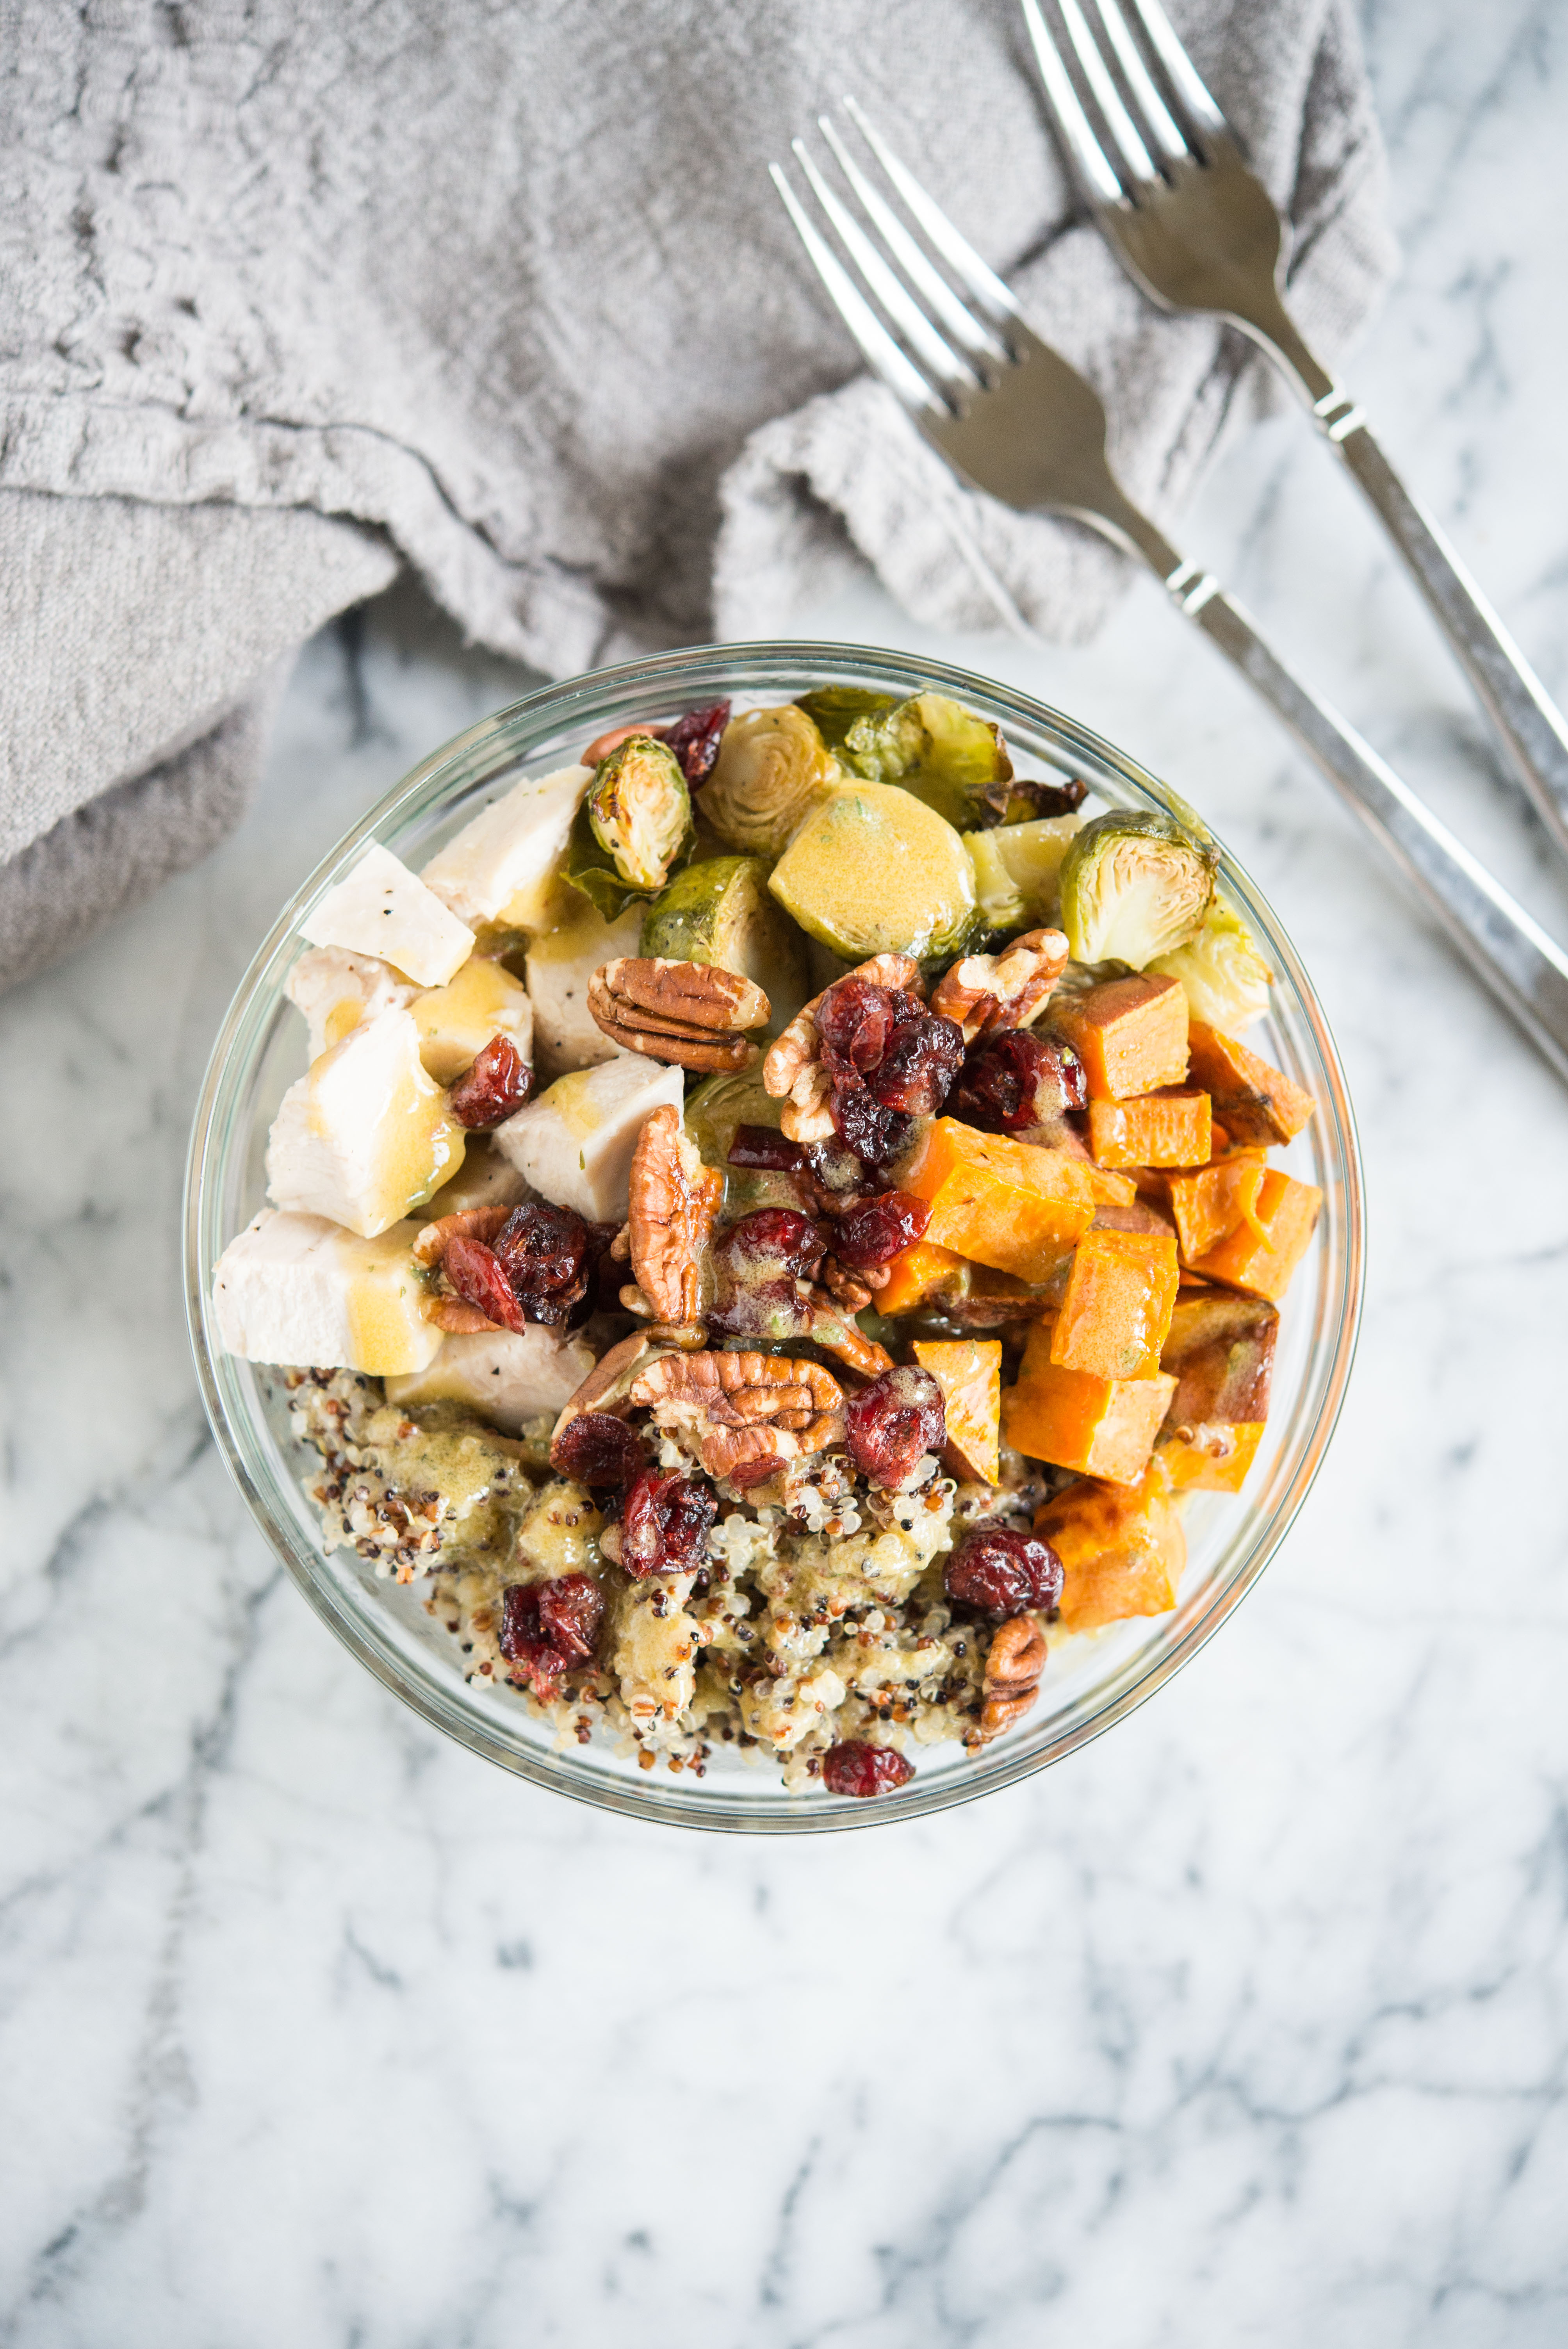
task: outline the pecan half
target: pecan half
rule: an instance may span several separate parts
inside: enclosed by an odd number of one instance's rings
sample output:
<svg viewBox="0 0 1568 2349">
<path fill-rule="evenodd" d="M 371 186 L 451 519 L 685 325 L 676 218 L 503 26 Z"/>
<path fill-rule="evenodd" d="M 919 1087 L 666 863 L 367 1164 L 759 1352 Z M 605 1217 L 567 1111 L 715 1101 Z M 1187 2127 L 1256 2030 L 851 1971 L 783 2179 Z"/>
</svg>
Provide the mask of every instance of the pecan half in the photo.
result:
<svg viewBox="0 0 1568 2349">
<path fill-rule="evenodd" d="M 667 1104 L 654 1111 L 645 1122 L 635 1144 L 630 1175 L 629 1235 L 630 1259 L 637 1286 L 663 1322 L 685 1324 L 697 1319 L 702 1307 L 702 1263 L 723 1195 L 723 1177 L 704 1165 L 697 1150 L 684 1132 L 678 1111 Z"/>
<path fill-rule="evenodd" d="M 1030 1710 L 1037 1700 L 1039 1682 L 1047 1659 L 1047 1641 L 1037 1619 L 1026 1613 L 1003 1623 L 994 1634 L 986 1659 L 978 1739 L 984 1744 L 1003 1733 Z"/>
<path fill-rule="evenodd" d="M 967 956 L 951 967 L 932 994 L 932 1009 L 960 1024 L 966 1045 L 995 1028 L 1023 1028 L 1035 1019 L 1048 999 L 1068 959 L 1068 941 L 1059 930 L 1042 928 L 1018 937 L 999 956 Z"/>
<path fill-rule="evenodd" d="M 601 967 L 590 980 L 587 1001 L 591 1015 L 604 1034 L 623 1048 L 707 1073 L 751 1067 L 760 1054 L 743 1031 L 767 1024 L 770 1008 L 767 996 L 755 983 L 722 968 L 656 957 L 619 957 Z"/>
<path fill-rule="evenodd" d="M 490 1206 L 461 1211 L 435 1220 L 419 1230 L 412 1246 L 416 1259 L 428 1267 L 440 1266 L 450 1240 L 459 1237 L 490 1244 L 508 1220 L 512 1209 L 505 1206 Z"/>
<path fill-rule="evenodd" d="M 469 1335 L 500 1330 L 503 1325 L 491 1319 L 477 1307 L 458 1296 L 438 1295 L 426 1299 L 421 1305 L 421 1317 L 445 1332 L 460 1335 Z"/>
<path fill-rule="evenodd" d="M 828 990 L 824 988 L 794 1017 L 769 1048 L 763 1061 L 762 1080 L 769 1096 L 787 1102 L 780 1119 L 780 1129 L 789 1141 L 809 1143 L 829 1140 L 835 1131 L 830 1111 L 831 1079 L 820 1061 L 820 1040 L 814 1015 Z M 924 989 L 918 964 L 907 955 L 886 953 L 873 957 L 845 976 L 923 997 Z"/>
<path fill-rule="evenodd" d="M 847 1367 L 868 1380 L 892 1367 L 892 1358 L 882 1347 L 864 1335 L 845 1309 L 834 1302 L 824 1289 L 817 1288 L 812 1291 L 813 1319 L 810 1334 L 813 1342 L 842 1361 Z"/>
<path fill-rule="evenodd" d="M 817 1278 L 831 1301 L 848 1313 L 857 1313 L 871 1304 L 872 1290 L 861 1275 L 847 1268 L 832 1254 L 823 1257 Z"/>
<path fill-rule="evenodd" d="M 830 1372 L 819 1363 L 751 1352 L 706 1352 L 665 1356 L 639 1370 L 630 1384 L 631 1403 L 649 1408 L 658 1427 L 686 1432 L 696 1442 L 703 1468 L 711 1475 L 721 1478 L 767 1461 L 782 1461 L 821 1452 L 844 1440 L 844 1394 Z"/>
</svg>

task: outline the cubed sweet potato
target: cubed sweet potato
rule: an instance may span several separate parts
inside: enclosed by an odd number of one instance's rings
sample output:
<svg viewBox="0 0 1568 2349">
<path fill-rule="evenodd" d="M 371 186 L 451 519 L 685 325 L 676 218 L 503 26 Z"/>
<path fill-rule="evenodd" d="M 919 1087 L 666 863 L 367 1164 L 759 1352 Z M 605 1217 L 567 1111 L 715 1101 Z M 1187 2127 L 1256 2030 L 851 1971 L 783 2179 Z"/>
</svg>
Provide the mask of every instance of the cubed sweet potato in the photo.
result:
<svg viewBox="0 0 1568 2349">
<path fill-rule="evenodd" d="M 954 1341 L 914 1341 L 911 1350 L 916 1362 L 937 1381 L 944 1399 L 947 1441 L 943 1456 L 944 1465 L 962 1481 L 996 1485 L 999 1475 L 1000 1407 L 1002 1345 L 1000 1340 L 965 1340 Z"/>
<path fill-rule="evenodd" d="M 1190 1078 L 1211 1092 L 1213 1116 L 1222 1122 L 1233 1146 L 1286 1144 L 1305 1127 L 1316 1107 L 1313 1097 L 1239 1042 L 1205 1023 L 1193 1020 L 1189 1028 Z"/>
<path fill-rule="evenodd" d="M 1239 1492 L 1265 1431 L 1279 1317 L 1276 1307 L 1266 1301 L 1209 1288 L 1183 1295 L 1176 1304 L 1161 1365 L 1178 1381 L 1158 1443 L 1159 1455 L 1175 1488 Z"/>
<path fill-rule="evenodd" d="M 1211 1165 L 1166 1177 L 1167 1195 L 1175 1224 L 1182 1263 L 1190 1267 L 1238 1228 L 1252 1224 L 1266 1167 L 1260 1154 L 1240 1153 Z"/>
<path fill-rule="evenodd" d="M 938 1247 L 922 1238 L 890 1259 L 888 1282 L 875 1293 L 874 1303 L 878 1312 L 889 1315 L 910 1311 L 937 1295 L 964 1287 L 966 1268 L 963 1258 L 948 1248 Z"/>
<path fill-rule="evenodd" d="M 1134 1380 L 1115 1380 L 1057 1365 L 1050 1360 L 1051 1328 L 1037 1322 L 1030 1330 L 1016 1385 L 1002 1393 L 1003 1440 L 1025 1455 L 1120 1483 L 1136 1483 L 1142 1475 L 1176 1381 L 1166 1374 Z"/>
<path fill-rule="evenodd" d="M 1090 1100 L 1088 1113 L 1091 1154 L 1100 1168 L 1201 1167 L 1211 1158 L 1212 1127 L 1210 1096 L 1191 1085 L 1171 1087 L 1121 1102 Z"/>
<path fill-rule="evenodd" d="M 1161 1353 L 1171 1322 L 1179 1284 L 1175 1237 L 1092 1228 L 1078 1244 L 1051 1342 L 1051 1362 L 1114 1381 L 1150 1378 L 1161 1369 Z"/>
<path fill-rule="evenodd" d="M 1158 1615 L 1173 1609 L 1187 1554 L 1180 1515 L 1170 1497 L 1161 1468 L 1157 1464 L 1132 1485 L 1087 1480 L 1071 1485 L 1036 1513 L 1035 1531 L 1057 1551 L 1065 1570 L 1059 1619 L 1069 1632 L 1084 1631 L 1129 1618 Z"/>
<path fill-rule="evenodd" d="M 1187 1258 L 1191 1269 L 1205 1278 L 1277 1303 L 1284 1296 L 1312 1237 L 1324 1197 L 1320 1188 L 1266 1167 L 1253 1207 L 1240 1226 L 1201 1256 Z"/>
<path fill-rule="evenodd" d="M 1089 1167 L 1058 1152 L 979 1132 L 952 1119 L 940 1118 L 929 1128 L 916 1157 L 899 1173 L 900 1186 L 928 1202 L 932 1210 L 923 1240 L 1031 1282 L 1044 1280 L 1092 1222 L 1096 1203 Z"/>
<path fill-rule="evenodd" d="M 1050 1025 L 1070 1043 L 1083 1063 L 1090 1098 L 1119 1101 L 1183 1082 L 1187 1073 L 1188 1004 L 1179 980 L 1141 975 L 1098 985 L 1077 996 L 1055 996 L 1050 1006 Z"/>
</svg>

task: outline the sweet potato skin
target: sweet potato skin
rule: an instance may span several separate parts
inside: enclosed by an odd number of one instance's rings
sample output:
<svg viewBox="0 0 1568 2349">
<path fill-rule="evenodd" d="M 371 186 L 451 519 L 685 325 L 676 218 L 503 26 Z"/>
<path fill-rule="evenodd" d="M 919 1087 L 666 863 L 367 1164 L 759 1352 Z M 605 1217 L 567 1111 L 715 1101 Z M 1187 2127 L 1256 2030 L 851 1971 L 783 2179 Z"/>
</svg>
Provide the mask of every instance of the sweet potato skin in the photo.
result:
<svg viewBox="0 0 1568 2349">
<path fill-rule="evenodd" d="M 1059 1612 L 1063 1627 L 1071 1632 L 1093 1630 L 1113 1621 L 1168 1612 L 1174 1605 L 1186 1555 L 1185 1534 L 1158 1463 L 1132 1485 L 1085 1480 L 1071 1485 L 1036 1513 L 1035 1531 L 1056 1549 L 1065 1569 Z"/>
<path fill-rule="evenodd" d="M 1141 975 L 1098 985 L 1075 997 L 1054 997 L 1050 1008 L 1050 1025 L 1071 1044 L 1082 1061 L 1090 1099 L 1119 1101 L 1184 1081 L 1188 1065 L 1188 1010 L 1185 994 L 1176 979 Z"/>
<path fill-rule="evenodd" d="M 1315 1098 L 1235 1040 L 1197 1019 L 1189 1028 L 1190 1075 L 1193 1083 L 1207 1087 L 1212 1098 L 1213 1117 L 1223 1124 L 1233 1146 L 1284 1146 L 1303 1130 L 1315 1111 Z"/>
</svg>

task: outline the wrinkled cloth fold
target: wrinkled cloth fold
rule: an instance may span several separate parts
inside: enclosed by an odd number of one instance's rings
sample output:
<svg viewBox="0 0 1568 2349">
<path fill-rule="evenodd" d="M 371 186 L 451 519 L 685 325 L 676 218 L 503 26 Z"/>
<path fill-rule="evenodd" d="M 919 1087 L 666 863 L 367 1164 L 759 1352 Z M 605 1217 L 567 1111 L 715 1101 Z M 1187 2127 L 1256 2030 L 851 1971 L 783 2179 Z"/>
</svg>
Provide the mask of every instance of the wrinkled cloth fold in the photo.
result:
<svg viewBox="0 0 1568 2349">
<path fill-rule="evenodd" d="M 855 373 L 853 349 L 818 289 L 762 169 L 854 73 L 865 103 L 985 256 L 1012 277 L 1029 320 L 1100 386 L 1125 485 L 1163 519 L 1176 512 L 1226 430 L 1274 395 L 1236 335 L 1153 313 L 1081 220 L 1044 125 L 1015 0 L 903 0 L 895 23 L 870 0 L 785 0 L 763 12 L 665 0 L 434 12 L 415 0 L 191 0 L 178 10 L 133 0 L 97 12 L 0 0 L 0 37 L 11 66 L 0 109 L 0 984 L 38 966 L 207 848 L 239 818 L 259 763 L 277 665 L 323 621 L 411 566 L 473 639 L 557 675 L 671 642 L 779 632 L 851 563 L 870 563 L 911 612 L 939 626 L 987 629 L 996 616 L 965 536 L 1036 628 L 1057 638 L 1092 634 L 1121 587 L 1121 560 L 1068 524 L 1010 514 L 959 491 L 884 393 Z M 1331 362 L 1367 317 L 1390 271 L 1382 154 L 1347 0 L 1187 0 L 1176 22 L 1295 228 L 1292 305 Z"/>
</svg>

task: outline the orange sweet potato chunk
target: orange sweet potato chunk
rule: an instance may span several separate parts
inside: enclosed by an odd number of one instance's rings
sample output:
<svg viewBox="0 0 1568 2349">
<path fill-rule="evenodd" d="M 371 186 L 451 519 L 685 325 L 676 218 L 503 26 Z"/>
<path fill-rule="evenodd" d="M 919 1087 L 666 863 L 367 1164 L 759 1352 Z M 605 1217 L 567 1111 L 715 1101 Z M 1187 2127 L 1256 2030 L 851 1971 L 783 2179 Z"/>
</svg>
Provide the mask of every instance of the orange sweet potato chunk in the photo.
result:
<svg viewBox="0 0 1568 2349">
<path fill-rule="evenodd" d="M 943 1463 L 962 1481 L 996 1485 L 999 1480 L 1000 1410 L 1002 1345 L 1000 1340 L 968 1340 L 953 1341 L 914 1341 L 911 1350 L 916 1362 L 934 1378 L 944 1392 L 947 1439 Z"/>
<path fill-rule="evenodd" d="M 1208 1164 L 1212 1144 L 1210 1095 L 1192 1086 L 1172 1087 L 1122 1102 L 1090 1100 L 1088 1114 L 1090 1152 L 1100 1168 L 1197 1167 Z"/>
<path fill-rule="evenodd" d="M 888 1283 L 874 1294 L 875 1310 L 886 1316 L 912 1310 L 931 1298 L 964 1286 L 966 1269 L 963 1258 L 951 1250 L 922 1239 L 914 1242 L 890 1260 Z"/>
<path fill-rule="evenodd" d="M 1161 1469 L 1156 1464 L 1131 1486 L 1088 1481 L 1074 1484 L 1037 1513 L 1034 1530 L 1056 1550 L 1065 1569 L 1059 1619 L 1069 1632 L 1090 1630 L 1117 1620 L 1164 1613 L 1172 1609 L 1187 1556 L 1180 1514 L 1170 1498 Z"/>
<path fill-rule="evenodd" d="M 900 1173 L 901 1186 L 930 1203 L 932 1211 L 923 1241 L 1032 1282 L 1044 1281 L 1092 1222 L 1096 1203 L 1090 1168 L 1062 1153 L 979 1132 L 952 1119 L 940 1118 L 930 1127 L 915 1160 Z"/>
<path fill-rule="evenodd" d="M 1222 1122 L 1233 1145 L 1285 1145 L 1306 1126 L 1316 1106 L 1313 1097 L 1237 1041 L 1202 1021 L 1191 1021 L 1189 1031 L 1190 1077 L 1211 1092 L 1214 1117 Z"/>
<path fill-rule="evenodd" d="M 1073 1046 L 1083 1064 L 1090 1098 L 1119 1101 L 1183 1082 L 1188 1070 L 1188 1007 L 1185 993 L 1176 978 L 1141 975 L 1099 985 L 1076 997 L 1055 996 L 1050 1006 L 1050 1025 Z"/>
<path fill-rule="evenodd" d="M 1161 1369 L 1161 1352 L 1169 1330 L 1178 1289 L 1177 1249 L 1174 1236 L 1099 1228 L 1088 1231 L 1077 1246 L 1049 1353 L 1052 1363 L 1113 1381 L 1152 1378 Z"/>
<path fill-rule="evenodd" d="M 1284 1297 L 1314 1232 L 1324 1197 L 1320 1188 L 1265 1167 L 1253 1208 L 1243 1223 L 1202 1256 L 1189 1258 L 1190 1268 L 1201 1276 L 1253 1296 L 1276 1302 Z"/>
<path fill-rule="evenodd" d="M 1278 1309 L 1269 1302 L 1215 1288 L 1186 1293 L 1176 1304 L 1161 1365 L 1178 1381 L 1158 1443 L 1157 1457 L 1176 1490 L 1240 1491 L 1265 1431 L 1279 1320 Z"/>
<path fill-rule="evenodd" d="M 1190 1268 L 1238 1228 L 1251 1226 L 1262 1234 L 1262 1226 L 1254 1222 L 1256 1204 L 1267 1169 L 1261 1156 L 1243 1152 L 1218 1163 L 1167 1177 L 1167 1196 L 1176 1226 L 1181 1262 Z"/>
<path fill-rule="evenodd" d="M 1031 1328 L 1016 1385 L 1002 1393 L 1003 1440 L 1025 1455 L 1120 1483 L 1135 1484 L 1142 1476 L 1176 1381 L 1165 1373 L 1138 1380 L 1114 1380 L 1058 1365 L 1050 1361 L 1052 1334 L 1049 1325 L 1038 1322 Z"/>
</svg>

